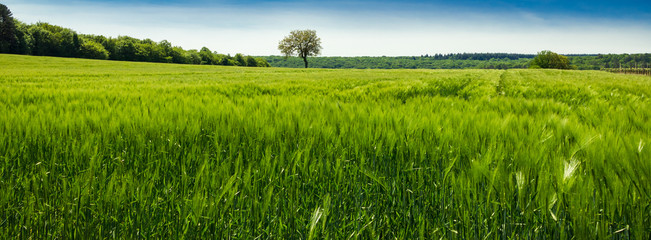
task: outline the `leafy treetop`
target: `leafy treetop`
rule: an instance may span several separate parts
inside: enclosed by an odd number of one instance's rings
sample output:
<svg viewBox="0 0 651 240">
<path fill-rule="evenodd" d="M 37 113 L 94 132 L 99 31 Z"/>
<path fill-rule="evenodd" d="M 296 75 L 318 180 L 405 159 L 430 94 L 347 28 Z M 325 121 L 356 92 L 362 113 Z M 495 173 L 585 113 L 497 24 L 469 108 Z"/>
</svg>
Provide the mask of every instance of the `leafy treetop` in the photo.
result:
<svg viewBox="0 0 651 240">
<path fill-rule="evenodd" d="M 307 56 L 315 56 L 319 55 L 322 48 L 321 45 L 321 40 L 316 34 L 316 30 L 295 30 L 290 32 L 290 35 L 285 37 L 279 44 L 278 49 L 287 57 L 296 55 L 302 58 L 305 64 L 305 68 L 308 68 Z"/>
<path fill-rule="evenodd" d="M 531 61 L 530 68 L 544 68 L 565 69 L 571 69 L 570 61 L 567 57 L 547 50 L 539 52 L 537 56 Z"/>
</svg>

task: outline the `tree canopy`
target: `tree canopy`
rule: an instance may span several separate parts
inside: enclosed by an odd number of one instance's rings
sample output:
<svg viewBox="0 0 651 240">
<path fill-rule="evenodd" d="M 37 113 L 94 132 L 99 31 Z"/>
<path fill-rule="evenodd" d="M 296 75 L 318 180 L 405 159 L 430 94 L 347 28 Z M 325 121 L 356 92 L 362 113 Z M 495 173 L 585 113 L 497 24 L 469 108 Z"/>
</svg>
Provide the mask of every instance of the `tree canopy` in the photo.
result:
<svg viewBox="0 0 651 240">
<path fill-rule="evenodd" d="M 10 10 L 4 4 L 0 4 L 0 52 L 16 53 L 18 45 L 18 40 L 16 36 L 16 28 L 15 23 Z"/>
<path fill-rule="evenodd" d="M 185 50 L 166 41 L 156 42 L 150 39 L 143 40 L 125 36 L 115 38 L 98 35 L 90 35 L 80 34 L 70 29 L 41 22 L 34 24 L 25 24 L 14 19 L 8 8 L 0 3 L 0 53 L 9 53 L 48 56 L 119 60 L 124 61 L 134 61 L 191 64 L 269 67 L 265 59 L 249 57 L 238 53 L 235 59 L 229 55 L 220 54 L 205 47 L 200 50 Z"/>
<path fill-rule="evenodd" d="M 292 56 L 297 56 L 303 59 L 306 68 L 308 68 L 307 56 L 315 56 L 319 55 L 322 48 L 321 45 L 321 40 L 316 34 L 316 30 L 295 30 L 290 32 L 290 35 L 287 36 L 282 40 L 279 43 L 278 49 L 287 57 Z"/>
<path fill-rule="evenodd" d="M 567 57 L 547 50 L 539 52 L 537 56 L 531 61 L 530 68 L 543 68 L 564 69 L 571 69 L 570 61 Z"/>
</svg>

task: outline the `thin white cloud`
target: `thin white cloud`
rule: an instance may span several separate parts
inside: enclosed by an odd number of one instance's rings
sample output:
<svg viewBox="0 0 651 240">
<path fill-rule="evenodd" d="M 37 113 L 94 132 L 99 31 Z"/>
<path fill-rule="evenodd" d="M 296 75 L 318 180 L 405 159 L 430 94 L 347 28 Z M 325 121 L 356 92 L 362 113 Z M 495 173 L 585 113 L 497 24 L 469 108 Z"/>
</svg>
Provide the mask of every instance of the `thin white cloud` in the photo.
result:
<svg viewBox="0 0 651 240">
<path fill-rule="evenodd" d="M 10 0 L 7 4 L 19 20 L 30 23 L 40 21 L 71 28 L 81 33 L 111 36 L 126 35 L 139 38 L 148 38 L 158 41 L 165 39 L 186 49 L 208 47 L 212 50 L 224 53 L 242 53 L 252 55 L 278 55 L 277 42 L 292 29 L 316 29 L 323 42 L 323 56 L 403 56 L 442 53 L 471 52 L 499 52 L 534 53 L 547 48 L 562 53 L 617 53 L 648 52 L 651 47 L 651 29 L 644 24 L 603 20 L 542 16 L 524 11 L 517 11 L 497 14 L 474 11 L 451 11 L 444 9 L 415 12 L 409 9 L 381 10 L 372 8 L 365 11 L 328 8 L 322 9 L 312 9 L 308 6 L 268 5 L 261 7 L 246 7 L 230 5 L 212 5 L 203 8 L 195 7 L 144 5 L 117 5 L 90 3 L 83 4 L 23 3 Z"/>
</svg>

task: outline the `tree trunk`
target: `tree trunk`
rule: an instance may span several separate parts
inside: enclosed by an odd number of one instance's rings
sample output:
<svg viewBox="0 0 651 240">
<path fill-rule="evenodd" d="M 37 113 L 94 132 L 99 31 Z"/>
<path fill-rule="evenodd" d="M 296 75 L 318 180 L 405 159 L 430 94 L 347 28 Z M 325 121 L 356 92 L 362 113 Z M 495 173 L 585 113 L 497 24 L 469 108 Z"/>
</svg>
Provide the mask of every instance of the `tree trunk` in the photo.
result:
<svg viewBox="0 0 651 240">
<path fill-rule="evenodd" d="M 306 57 L 303 57 L 304 62 L 305 64 L 305 68 L 308 68 L 308 62 Z"/>
</svg>

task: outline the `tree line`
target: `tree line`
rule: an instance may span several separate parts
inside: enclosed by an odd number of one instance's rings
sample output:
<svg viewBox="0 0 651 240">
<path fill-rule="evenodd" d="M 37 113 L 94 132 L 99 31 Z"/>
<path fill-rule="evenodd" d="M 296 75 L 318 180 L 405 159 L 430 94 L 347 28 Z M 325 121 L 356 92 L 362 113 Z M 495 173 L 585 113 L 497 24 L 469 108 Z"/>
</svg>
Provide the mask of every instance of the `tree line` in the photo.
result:
<svg viewBox="0 0 651 240">
<path fill-rule="evenodd" d="M 151 62 L 171 63 L 259 67 L 270 67 L 269 63 L 262 58 L 255 58 L 251 56 L 245 56 L 239 53 L 234 56 L 216 53 L 205 47 L 199 50 L 185 50 L 181 47 L 175 46 L 165 40 L 158 42 L 148 39 L 143 40 L 126 36 L 120 36 L 115 38 L 98 35 L 79 34 L 71 29 L 45 23 L 26 24 L 14 19 L 9 9 L 4 5 L 0 4 L 0 53 L 23 54 L 29 55 L 44 56 L 70 57 L 96 59 Z"/>
<path fill-rule="evenodd" d="M 433 57 L 417 56 L 411 57 L 315 57 L 310 59 L 310 66 L 317 68 L 363 69 L 498 69 L 527 68 L 531 58 L 522 58 L 514 60 L 493 58 L 488 60 L 471 60 L 449 59 L 438 59 Z M 271 66 L 278 67 L 299 68 L 304 66 L 303 60 L 299 57 L 269 56 L 262 57 L 268 61 Z"/>
<path fill-rule="evenodd" d="M 490 53 L 463 53 L 461 54 L 444 54 L 398 57 L 315 57 L 310 59 L 310 66 L 318 68 L 340 68 L 347 69 L 351 68 L 362 69 L 515 69 L 530 68 L 533 60 L 537 55 L 526 54 Z M 571 69 L 588 70 L 597 70 L 611 68 L 647 68 L 651 67 L 651 53 L 644 53 L 642 54 L 606 54 L 564 55 L 568 58 Z M 287 58 L 283 56 L 265 56 L 264 59 L 268 61 L 271 66 L 278 67 L 300 68 L 304 66 L 303 59 L 296 57 Z"/>
<path fill-rule="evenodd" d="M 640 54 L 609 54 L 587 55 L 566 55 L 572 64 L 581 70 L 596 70 L 614 68 L 651 68 L 651 53 L 644 53 Z"/>
<path fill-rule="evenodd" d="M 493 59 L 506 60 L 510 60 L 529 59 L 533 58 L 537 55 L 533 54 L 527 54 L 505 53 L 453 53 L 449 54 L 437 54 L 431 55 L 427 54 L 425 55 L 421 55 L 421 57 L 430 58 L 437 60 L 478 60 L 487 61 Z"/>
</svg>

